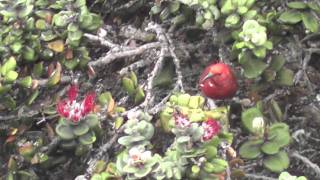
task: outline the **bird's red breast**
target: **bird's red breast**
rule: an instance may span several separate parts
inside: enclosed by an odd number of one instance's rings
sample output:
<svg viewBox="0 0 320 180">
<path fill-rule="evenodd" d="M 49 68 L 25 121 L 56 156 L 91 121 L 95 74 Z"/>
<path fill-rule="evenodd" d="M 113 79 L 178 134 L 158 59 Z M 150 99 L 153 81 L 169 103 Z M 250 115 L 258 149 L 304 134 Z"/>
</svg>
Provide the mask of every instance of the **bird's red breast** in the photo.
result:
<svg viewBox="0 0 320 180">
<path fill-rule="evenodd" d="M 230 98 L 234 96 L 238 88 L 238 86 L 236 78 L 230 66 L 226 64 L 222 63 L 218 63 L 207 66 L 201 75 L 199 85 L 201 90 L 203 94 L 210 98 L 215 99 L 225 99 Z"/>
</svg>

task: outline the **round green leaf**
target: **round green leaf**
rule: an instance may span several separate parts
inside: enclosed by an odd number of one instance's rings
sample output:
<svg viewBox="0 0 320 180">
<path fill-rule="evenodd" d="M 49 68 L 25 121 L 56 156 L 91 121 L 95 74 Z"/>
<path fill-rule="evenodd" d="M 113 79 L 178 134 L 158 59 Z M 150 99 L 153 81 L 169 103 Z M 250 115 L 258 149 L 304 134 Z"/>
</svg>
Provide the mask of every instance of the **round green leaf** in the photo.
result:
<svg viewBox="0 0 320 180">
<path fill-rule="evenodd" d="M 90 114 L 86 116 L 85 121 L 86 124 L 89 125 L 90 128 L 93 128 L 99 125 L 100 124 L 98 116 L 95 114 Z"/>
<path fill-rule="evenodd" d="M 78 124 L 74 126 L 73 126 L 72 130 L 73 128 L 73 133 L 77 136 L 81 136 L 85 134 L 89 131 L 89 127 L 86 123 L 82 122 Z"/>
<path fill-rule="evenodd" d="M 280 151 L 280 152 L 274 155 L 271 155 L 264 159 L 263 163 L 264 167 L 265 167 L 269 170 L 273 172 L 279 173 L 283 171 L 289 167 L 289 162 L 290 164 L 289 158 L 286 152 L 282 151 Z"/>
<path fill-rule="evenodd" d="M 280 146 L 276 143 L 272 141 L 271 142 L 267 142 L 265 143 L 261 146 L 261 150 L 265 153 L 270 155 L 275 154 L 279 152 Z"/>
<path fill-rule="evenodd" d="M 317 18 L 312 14 L 308 12 L 304 12 L 306 13 L 302 13 L 302 20 L 305 27 L 307 29 L 312 32 L 313 32 L 313 33 L 318 31 L 319 25 Z"/>
<path fill-rule="evenodd" d="M 242 66 L 244 70 L 244 73 L 245 77 L 250 78 L 255 78 L 262 74 L 265 69 L 266 69 L 268 65 L 259 59 L 258 59 L 249 53 L 246 52 L 242 55 L 240 55 L 239 62 Z"/>
<path fill-rule="evenodd" d="M 252 133 L 257 133 L 257 131 L 253 126 L 253 121 L 254 119 L 259 117 L 263 117 L 263 115 L 259 109 L 255 107 L 248 109 L 243 112 L 242 111 L 241 118 L 242 123 L 247 130 Z"/>
<path fill-rule="evenodd" d="M 226 167 L 227 169 L 228 164 L 225 160 L 216 158 L 217 159 L 213 159 L 211 162 L 212 165 L 213 163 L 214 168 L 212 172 L 215 173 L 220 173 L 224 171 L 225 171 Z"/>
<path fill-rule="evenodd" d="M 57 134 L 58 134 L 61 139 L 66 140 L 71 140 L 75 138 L 73 131 L 70 127 L 71 126 L 64 125 L 59 123 L 56 127 L 55 129 Z"/>
<path fill-rule="evenodd" d="M 18 76 L 18 73 L 15 71 L 10 71 L 8 72 L 7 72 L 4 78 L 4 81 L 7 82 L 11 83 L 12 82 L 16 80 Z"/>
<path fill-rule="evenodd" d="M 299 1 L 292 1 L 294 2 L 290 2 L 286 5 L 290 8 L 295 9 L 306 9 L 307 8 L 307 4 L 303 2 Z"/>
<path fill-rule="evenodd" d="M 302 20 L 302 16 L 300 12 L 295 10 L 288 10 L 290 11 L 286 11 L 280 15 L 279 20 L 285 23 L 291 24 L 295 24 L 301 21 Z"/>
<path fill-rule="evenodd" d="M 95 142 L 96 141 L 96 137 L 93 131 L 90 131 L 85 134 L 79 137 L 79 140 L 82 145 L 89 145 Z"/>
<path fill-rule="evenodd" d="M 263 143 L 263 140 L 248 140 L 248 141 L 241 145 L 240 150 L 239 148 L 239 153 L 241 157 L 248 159 L 252 159 L 256 158 L 262 154 L 261 149 L 260 151 L 260 147 Z"/>
</svg>

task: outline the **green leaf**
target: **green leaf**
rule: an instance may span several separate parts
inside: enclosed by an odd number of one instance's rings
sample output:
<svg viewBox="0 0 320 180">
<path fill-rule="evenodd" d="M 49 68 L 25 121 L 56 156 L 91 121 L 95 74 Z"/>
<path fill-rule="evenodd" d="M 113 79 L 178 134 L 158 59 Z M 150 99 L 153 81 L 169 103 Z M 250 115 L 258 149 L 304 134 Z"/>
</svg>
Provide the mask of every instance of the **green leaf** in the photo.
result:
<svg viewBox="0 0 320 180">
<path fill-rule="evenodd" d="M 276 81 L 277 84 L 287 86 L 292 86 L 293 84 L 293 82 L 294 74 L 292 70 L 286 68 L 282 68 L 277 74 Z"/>
<path fill-rule="evenodd" d="M 261 155 L 262 153 L 260 149 L 261 145 L 263 144 L 263 140 L 249 140 L 242 144 L 239 150 L 239 153 L 242 158 L 250 159 L 254 159 Z"/>
<path fill-rule="evenodd" d="M 191 96 L 192 95 L 186 94 L 181 94 L 178 96 L 177 103 L 178 105 L 183 106 L 188 106 Z"/>
<path fill-rule="evenodd" d="M 34 91 L 30 97 L 29 97 L 27 101 L 27 105 L 31 105 L 38 96 L 39 94 L 39 90 L 35 90 L 37 91 Z"/>
<path fill-rule="evenodd" d="M 100 125 L 100 122 L 98 116 L 95 114 L 90 114 L 86 116 L 85 119 L 85 123 L 89 125 L 90 128 L 94 128 Z"/>
<path fill-rule="evenodd" d="M 55 129 L 57 134 L 58 134 L 61 139 L 66 140 L 71 140 L 75 138 L 73 131 L 70 127 L 71 126 L 60 124 L 58 124 Z"/>
<path fill-rule="evenodd" d="M 46 29 L 46 21 L 44 19 L 40 19 L 36 21 L 35 26 L 37 29 L 42 30 Z"/>
<path fill-rule="evenodd" d="M 64 27 L 68 24 L 68 20 L 71 14 L 69 13 L 60 12 L 59 14 L 55 14 L 53 17 L 53 20 L 52 20 L 54 24 L 58 27 Z"/>
<path fill-rule="evenodd" d="M 39 76 L 40 78 L 43 72 L 43 62 L 38 62 L 40 63 L 35 64 L 33 67 L 32 73 L 34 76 L 35 77 L 39 78 Z"/>
<path fill-rule="evenodd" d="M 122 87 L 126 90 L 129 95 L 129 96 L 133 96 L 135 93 L 135 89 L 134 82 L 130 79 L 126 77 L 123 77 L 122 80 Z"/>
<path fill-rule="evenodd" d="M 105 92 L 101 94 L 100 95 L 98 98 L 99 103 L 104 106 L 108 104 L 112 99 L 112 96 L 110 92 Z"/>
<path fill-rule="evenodd" d="M 11 57 L 6 61 L 5 62 L 2 66 L 1 69 L 1 74 L 4 76 L 10 71 L 14 70 L 16 68 L 17 62 L 16 64 L 16 59 L 13 57 Z"/>
<path fill-rule="evenodd" d="M 173 82 L 175 70 L 174 63 L 173 65 L 172 61 L 165 61 L 162 69 L 161 70 L 155 78 L 152 85 L 154 87 L 159 87 L 168 88 Z"/>
<path fill-rule="evenodd" d="M 290 164 L 289 158 L 286 152 L 282 151 L 274 155 L 268 156 L 268 157 L 264 159 L 263 163 L 264 167 L 265 167 L 269 170 L 273 172 L 279 173 L 283 171 L 289 167 L 289 162 Z"/>
<path fill-rule="evenodd" d="M 319 14 L 320 12 L 320 5 L 318 3 L 310 1 L 310 2 L 307 3 L 308 7 L 314 11 L 315 12 Z"/>
<path fill-rule="evenodd" d="M 270 128 L 269 132 L 269 136 L 275 136 L 269 140 L 273 142 L 278 145 L 277 146 L 281 147 L 285 147 L 285 146 L 289 145 L 291 138 L 289 131 L 289 126 L 284 123 L 274 123 Z"/>
<path fill-rule="evenodd" d="M 11 84 L 8 84 L 4 85 L 0 85 L 0 95 L 2 95 L 6 93 L 11 90 L 12 86 Z"/>
<path fill-rule="evenodd" d="M 302 13 L 302 20 L 305 27 L 307 29 L 314 33 L 314 32 L 318 32 L 319 24 L 317 19 L 313 14 L 306 12 L 304 13 Z"/>
<path fill-rule="evenodd" d="M 274 70 L 270 69 L 266 69 L 263 73 L 263 77 L 265 81 L 270 82 L 274 80 L 275 80 L 276 76 L 276 72 Z"/>
<path fill-rule="evenodd" d="M 240 16 L 237 14 L 232 14 L 228 16 L 225 21 L 225 26 L 228 27 L 232 27 L 238 24 L 240 20 Z"/>
<path fill-rule="evenodd" d="M 275 154 L 278 153 L 281 147 L 276 143 L 272 141 L 270 142 L 266 142 L 261 146 L 261 150 L 265 153 L 269 155 Z"/>
<path fill-rule="evenodd" d="M 169 2 L 169 7 L 168 5 L 170 12 L 170 13 L 174 13 L 178 11 L 180 7 L 180 2 L 178 1 L 171 1 L 173 2 Z"/>
<path fill-rule="evenodd" d="M 7 72 L 4 78 L 4 81 L 10 83 L 14 82 L 17 78 L 18 77 L 18 73 L 15 71 L 11 71 Z"/>
<path fill-rule="evenodd" d="M 143 89 L 140 87 L 139 86 L 136 90 L 135 99 L 134 100 L 135 104 L 137 104 L 141 102 L 145 99 L 145 95 Z"/>
<path fill-rule="evenodd" d="M 13 53 L 18 54 L 19 54 L 23 46 L 21 42 L 17 41 L 18 42 L 14 42 L 11 46 L 10 44 L 10 47 L 13 52 Z"/>
<path fill-rule="evenodd" d="M 274 55 L 273 54 L 272 59 L 270 63 L 270 66 L 269 67 L 273 70 L 277 72 L 278 71 L 282 68 L 285 63 L 285 59 L 283 55 Z"/>
<path fill-rule="evenodd" d="M 56 68 L 52 74 L 50 76 L 47 83 L 48 86 L 51 87 L 55 85 L 60 82 L 61 74 L 61 65 L 58 61 L 56 67 Z"/>
<path fill-rule="evenodd" d="M 21 18 L 23 18 L 29 15 L 33 10 L 34 6 L 30 4 L 26 4 L 25 8 L 21 11 L 18 13 L 18 16 Z"/>
<path fill-rule="evenodd" d="M 233 12 L 231 11 L 234 11 L 236 7 L 234 6 L 233 6 L 232 2 L 233 4 L 232 0 L 226 0 L 221 9 L 221 13 L 224 14 L 229 14 Z"/>
<path fill-rule="evenodd" d="M 77 67 L 77 66 L 79 63 L 78 59 L 68 59 L 70 60 L 65 60 L 62 62 L 65 67 L 70 70 L 72 70 Z"/>
<path fill-rule="evenodd" d="M 81 136 L 85 134 L 89 131 L 89 126 L 85 123 L 81 122 L 77 125 L 73 126 L 73 133 L 77 136 Z"/>
<path fill-rule="evenodd" d="M 259 117 L 263 117 L 263 115 L 259 109 L 255 107 L 253 107 L 248 109 L 243 112 L 242 111 L 241 118 L 242 123 L 247 130 L 252 133 L 257 133 L 257 131 L 253 126 L 253 121 L 254 119 Z"/>
<path fill-rule="evenodd" d="M 132 71 L 131 71 L 129 76 L 133 83 L 134 87 L 138 87 L 138 80 L 136 74 Z"/>
<path fill-rule="evenodd" d="M 216 157 L 218 152 L 217 147 L 213 146 L 209 146 L 207 147 L 206 148 L 206 152 L 205 156 L 209 161 Z"/>
<path fill-rule="evenodd" d="M 15 109 L 16 107 L 16 103 L 14 99 L 10 96 L 6 96 L 6 97 L 1 98 L 1 103 L 7 108 L 11 110 Z"/>
<path fill-rule="evenodd" d="M 291 24 L 295 24 L 301 21 L 302 20 L 302 16 L 301 13 L 295 10 L 288 10 L 290 11 L 286 11 L 281 14 L 279 18 L 279 20 L 285 23 Z"/>
<path fill-rule="evenodd" d="M 25 46 L 23 50 L 23 59 L 29 62 L 32 62 L 36 60 L 36 54 L 34 49 L 28 46 Z"/>
<path fill-rule="evenodd" d="M 290 2 L 286 5 L 290 8 L 295 9 L 306 9 L 307 8 L 307 4 L 303 2 L 299 1 L 293 1 L 291 2 Z"/>
<path fill-rule="evenodd" d="M 92 131 L 90 131 L 85 134 L 79 137 L 79 140 L 82 145 L 88 145 L 92 144 L 96 141 L 96 137 L 94 132 Z"/>
<path fill-rule="evenodd" d="M 225 160 L 216 158 L 217 159 L 213 159 L 211 162 L 211 163 L 214 167 L 213 171 L 211 172 L 216 173 L 220 173 L 226 170 L 226 169 L 228 165 L 228 164 Z"/>
<path fill-rule="evenodd" d="M 40 36 L 42 40 L 47 42 L 48 41 L 54 40 L 57 36 L 58 35 L 54 34 L 52 30 L 46 30 L 48 31 L 41 32 L 41 36 Z"/>
<path fill-rule="evenodd" d="M 274 99 L 271 99 L 270 104 L 271 102 L 271 109 L 276 118 L 277 121 L 280 122 L 283 120 L 283 114 L 279 105 Z"/>
<path fill-rule="evenodd" d="M 26 88 L 30 88 L 32 84 L 32 80 L 31 76 L 26 76 L 28 77 L 25 77 L 19 80 L 18 83 L 22 86 Z"/>
<path fill-rule="evenodd" d="M 266 55 L 266 48 L 264 47 L 259 47 L 254 49 L 253 48 L 253 52 L 256 57 L 260 58 L 264 58 Z"/>
<path fill-rule="evenodd" d="M 244 70 L 244 73 L 245 77 L 250 78 L 255 78 L 262 74 L 265 69 L 266 69 L 268 65 L 260 60 L 261 59 L 254 59 L 249 53 L 245 52 L 243 56 L 240 56 L 239 61 Z"/>
</svg>

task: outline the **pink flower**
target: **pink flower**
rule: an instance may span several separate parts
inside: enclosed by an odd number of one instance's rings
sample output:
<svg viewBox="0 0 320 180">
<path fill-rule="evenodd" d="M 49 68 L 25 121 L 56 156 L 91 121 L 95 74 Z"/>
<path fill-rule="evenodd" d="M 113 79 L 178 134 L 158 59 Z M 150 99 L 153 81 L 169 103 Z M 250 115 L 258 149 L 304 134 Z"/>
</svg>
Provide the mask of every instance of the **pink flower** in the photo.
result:
<svg viewBox="0 0 320 180">
<path fill-rule="evenodd" d="M 61 116 L 70 120 L 75 123 L 79 122 L 80 120 L 94 109 L 95 103 L 94 105 L 95 97 L 95 93 L 89 93 L 85 96 L 84 100 L 80 103 L 76 101 L 76 100 L 78 93 L 78 86 L 76 85 L 71 85 L 71 86 L 68 91 L 68 98 L 63 100 L 59 101 L 57 105 L 57 111 Z"/>
<path fill-rule="evenodd" d="M 208 119 L 208 120 L 202 123 L 202 126 L 204 130 L 203 140 L 206 141 L 210 140 L 211 138 L 219 133 L 221 128 L 218 122 L 212 119 Z"/>
<path fill-rule="evenodd" d="M 186 115 L 185 115 L 180 112 L 175 112 L 173 118 L 174 116 L 175 124 L 175 125 L 180 127 L 183 128 L 189 127 L 191 124 L 191 123 Z"/>
</svg>

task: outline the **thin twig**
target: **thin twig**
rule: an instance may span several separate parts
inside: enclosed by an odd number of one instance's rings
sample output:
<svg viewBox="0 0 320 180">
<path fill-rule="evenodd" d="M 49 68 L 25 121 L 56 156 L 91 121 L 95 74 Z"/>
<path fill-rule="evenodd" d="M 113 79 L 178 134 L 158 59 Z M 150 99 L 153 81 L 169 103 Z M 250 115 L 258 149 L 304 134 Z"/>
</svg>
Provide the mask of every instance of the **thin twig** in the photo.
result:
<svg viewBox="0 0 320 180">
<path fill-rule="evenodd" d="M 266 176 L 251 174 L 247 174 L 246 172 L 246 177 L 248 178 L 262 180 L 278 180 L 276 178 L 266 177 Z"/>
<path fill-rule="evenodd" d="M 133 71 L 140 68 L 150 65 L 153 62 L 147 59 L 146 60 L 144 59 L 141 60 L 137 61 L 131 64 L 130 65 L 123 68 L 119 71 L 119 75 L 122 76 L 130 72 L 131 71 Z"/>
<path fill-rule="evenodd" d="M 107 53 L 107 55 L 98 59 L 99 60 L 89 62 L 89 65 L 92 66 L 99 66 L 106 65 L 112 62 L 117 59 L 127 57 L 133 56 L 141 54 L 145 51 L 149 49 L 157 48 L 161 47 L 161 43 L 157 42 L 153 42 L 151 43 L 145 44 L 133 49 L 116 52 Z"/>
<path fill-rule="evenodd" d="M 319 178 L 320 176 L 320 169 L 318 165 L 310 161 L 307 157 L 303 156 L 297 152 L 296 151 L 292 153 L 291 152 L 290 156 L 296 158 L 300 160 L 308 166 L 313 169 L 315 173 L 316 173 Z"/>
<path fill-rule="evenodd" d="M 119 47 L 119 45 L 114 43 L 111 41 L 107 39 L 106 38 L 91 34 L 87 33 L 85 33 L 84 36 L 89 39 L 93 41 L 97 41 L 100 42 L 101 45 L 111 48 Z"/>
<path fill-rule="evenodd" d="M 167 33 L 167 36 L 166 36 L 168 40 L 170 45 L 169 48 L 171 55 L 173 59 L 173 61 L 175 65 L 175 69 L 177 76 L 177 80 L 176 84 L 177 89 L 173 89 L 178 91 L 178 87 L 181 92 L 184 92 L 184 89 L 182 80 L 183 78 L 181 70 L 180 62 L 181 62 L 177 55 L 176 55 L 175 51 L 175 47 L 173 42 L 169 35 Z"/>
<path fill-rule="evenodd" d="M 144 102 L 141 105 L 141 106 L 146 108 L 147 109 L 149 105 L 153 103 L 152 93 L 153 83 L 156 76 L 159 72 L 161 69 L 163 64 L 166 51 L 166 50 L 163 46 L 160 51 L 160 53 L 159 58 L 154 67 L 151 73 L 150 73 L 147 81 L 146 94 Z"/>
</svg>

